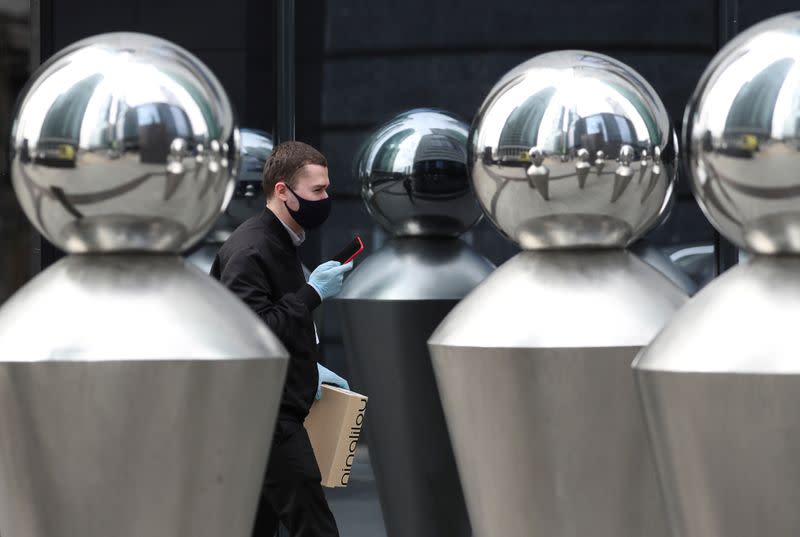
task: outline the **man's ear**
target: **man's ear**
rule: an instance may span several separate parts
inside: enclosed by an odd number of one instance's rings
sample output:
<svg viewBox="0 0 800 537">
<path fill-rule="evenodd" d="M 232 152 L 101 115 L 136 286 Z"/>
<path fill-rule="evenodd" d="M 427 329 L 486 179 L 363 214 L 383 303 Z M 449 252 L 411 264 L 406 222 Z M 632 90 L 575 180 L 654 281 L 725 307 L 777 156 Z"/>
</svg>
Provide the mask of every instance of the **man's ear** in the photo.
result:
<svg viewBox="0 0 800 537">
<path fill-rule="evenodd" d="M 284 181 L 280 181 L 275 184 L 274 190 L 274 194 L 282 201 L 288 201 L 288 190 L 286 185 Z"/>
</svg>

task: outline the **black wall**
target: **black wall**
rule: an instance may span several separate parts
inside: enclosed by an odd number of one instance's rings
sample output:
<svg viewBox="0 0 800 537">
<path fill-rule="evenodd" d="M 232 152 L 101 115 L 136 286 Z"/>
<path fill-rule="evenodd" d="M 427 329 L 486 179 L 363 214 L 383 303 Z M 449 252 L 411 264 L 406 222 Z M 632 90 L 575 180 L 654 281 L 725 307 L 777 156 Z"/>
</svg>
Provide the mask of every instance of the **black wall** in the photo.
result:
<svg viewBox="0 0 800 537">
<path fill-rule="evenodd" d="M 15 101 L 19 92 L 28 78 L 30 67 L 30 56 L 31 28 L 26 5 L 16 2 L 4 7 L 0 1 L 0 250 L 3 254 L 0 258 L 0 304 L 4 301 L 29 278 L 33 272 L 33 266 L 36 262 L 34 255 L 36 236 L 18 204 L 11 185 L 9 170 L 9 157 L 7 137 L 10 132 Z"/>
</svg>

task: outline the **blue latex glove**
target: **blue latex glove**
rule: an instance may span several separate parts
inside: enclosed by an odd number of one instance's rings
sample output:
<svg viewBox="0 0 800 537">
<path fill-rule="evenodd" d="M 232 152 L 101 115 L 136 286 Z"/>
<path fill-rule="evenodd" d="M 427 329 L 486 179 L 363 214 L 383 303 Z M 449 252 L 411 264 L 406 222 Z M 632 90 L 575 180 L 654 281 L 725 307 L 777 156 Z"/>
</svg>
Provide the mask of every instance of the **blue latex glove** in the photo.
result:
<svg viewBox="0 0 800 537">
<path fill-rule="evenodd" d="M 339 293 L 343 285 L 344 274 L 353 268 L 353 263 L 352 261 L 344 265 L 337 261 L 328 261 L 320 265 L 310 274 L 308 282 L 318 293 L 322 300 L 332 297 Z"/>
<path fill-rule="evenodd" d="M 348 382 L 344 379 L 318 363 L 317 366 L 319 375 L 318 386 L 316 394 L 316 399 L 321 400 L 321 385 L 324 383 L 334 385 L 343 389 L 350 390 Z"/>
</svg>

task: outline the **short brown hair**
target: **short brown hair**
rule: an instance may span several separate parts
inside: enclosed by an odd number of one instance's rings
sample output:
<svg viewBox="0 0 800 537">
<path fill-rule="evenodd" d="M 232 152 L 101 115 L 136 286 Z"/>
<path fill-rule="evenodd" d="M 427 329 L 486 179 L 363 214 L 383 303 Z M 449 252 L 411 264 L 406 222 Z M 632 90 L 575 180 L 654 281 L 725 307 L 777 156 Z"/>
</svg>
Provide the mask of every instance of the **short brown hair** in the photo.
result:
<svg viewBox="0 0 800 537">
<path fill-rule="evenodd" d="M 287 183 L 291 189 L 296 185 L 296 174 L 304 165 L 313 164 L 328 167 L 327 159 L 317 150 L 311 146 L 302 142 L 295 141 L 283 142 L 275 147 L 265 164 L 262 181 L 262 185 L 265 195 L 268 199 L 272 196 L 276 184 L 281 181 Z"/>
</svg>

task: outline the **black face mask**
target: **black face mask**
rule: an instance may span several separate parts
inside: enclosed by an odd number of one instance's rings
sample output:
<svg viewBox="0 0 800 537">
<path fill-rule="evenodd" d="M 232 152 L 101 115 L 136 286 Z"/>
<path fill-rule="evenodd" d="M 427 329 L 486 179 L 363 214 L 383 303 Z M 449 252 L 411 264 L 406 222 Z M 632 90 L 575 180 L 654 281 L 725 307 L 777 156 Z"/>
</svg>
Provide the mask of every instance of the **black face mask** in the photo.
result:
<svg viewBox="0 0 800 537">
<path fill-rule="evenodd" d="M 327 219 L 330 213 L 332 204 L 330 197 L 321 200 L 313 201 L 307 200 L 301 197 L 290 188 L 287 183 L 286 186 L 295 197 L 300 205 L 297 211 L 293 210 L 284 201 L 284 204 L 292 217 L 304 230 L 314 229 L 322 225 Z"/>
</svg>

